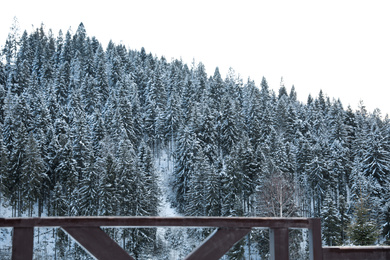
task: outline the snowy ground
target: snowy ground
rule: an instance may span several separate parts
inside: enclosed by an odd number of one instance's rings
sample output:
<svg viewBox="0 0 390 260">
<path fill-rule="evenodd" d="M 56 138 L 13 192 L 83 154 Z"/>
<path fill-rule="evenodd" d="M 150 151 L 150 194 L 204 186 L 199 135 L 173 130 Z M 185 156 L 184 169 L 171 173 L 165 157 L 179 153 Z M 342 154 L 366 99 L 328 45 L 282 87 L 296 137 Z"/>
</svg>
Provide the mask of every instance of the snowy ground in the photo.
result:
<svg viewBox="0 0 390 260">
<path fill-rule="evenodd" d="M 172 190 L 170 184 L 171 171 L 172 167 L 172 162 L 169 160 L 167 152 L 164 150 L 162 153 L 160 158 L 156 160 L 155 164 L 157 168 L 157 172 L 159 180 L 160 196 L 159 216 L 166 217 L 174 217 L 180 215 L 176 211 L 171 205 L 168 198 L 172 197 Z"/>
<path fill-rule="evenodd" d="M 172 191 L 170 178 L 172 175 L 172 163 L 166 150 L 164 150 L 158 159 L 155 160 L 155 163 L 159 180 L 160 196 L 160 204 L 158 212 L 158 215 L 162 217 L 175 217 L 180 216 L 177 212 L 172 206 L 169 199 L 173 196 Z M 170 248 L 168 255 L 168 259 L 179 259 L 180 253 L 178 249 L 169 244 L 166 238 L 168 236 L 173 236 L 180 232 L 180 228 L 172 228 L 158 227 L 157 230 L 157 237 L 162 243 L 164 248 Z"/>
</svg>

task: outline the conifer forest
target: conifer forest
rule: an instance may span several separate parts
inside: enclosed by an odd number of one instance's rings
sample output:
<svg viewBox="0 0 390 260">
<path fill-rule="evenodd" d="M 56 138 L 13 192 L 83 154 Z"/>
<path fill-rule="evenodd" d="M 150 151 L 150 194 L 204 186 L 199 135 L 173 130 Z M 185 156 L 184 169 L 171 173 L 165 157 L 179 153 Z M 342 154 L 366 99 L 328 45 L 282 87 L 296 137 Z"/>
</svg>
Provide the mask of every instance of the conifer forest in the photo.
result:
<svg viewBox="0 0 390 260">
<path fill-rule="evenodd" d="M 0 217 L 63 216 L 158 216 L 168 209 L 176 216 L 321 217 L 323 245 L 390 245 L 390 119 L 379 110 L 367 111 L 362 102 L 356 110 L 343 106 L 341 100 L 328 97 L 322 90 L 315 96 L 308 96 L 306 102 L 298 101 L 295 87 L 285 87 L 282 82 L 278 91 L 272 90 L 265 77 L 258 84 L 251 80 L 241 80 L 232 69 L 223 77 L 217 67 L 213 75 L 207 75 L 205 66 L 201 63 L 185 64 L 180 60 L 153 56 L 144 49 L 136 50 L 111 42 L 105 47 L 94 37 L 89 36 L 81 23 L 77 30 L 56 35 L 42 27 L 19 34 L 11 30 L 1 50 L 0 71 Z M 106 232 L 136 259 L 181 259 L 210 234 L 210 229 L 150 228 L 105 228 Z M 35 232 L 35 250 L 44 259 L 90 259 L 89 255 L 60 229 L 41 229 Z M 234 246 L 224 259 L 268 259 L 268 230 L 256 229 Z M 292 260 L 308 258 L 307 230 L 290 230 L 290 251 Z M 0 256 L 10 245 L 10 229 L 0 229 Z"/>
</svg>

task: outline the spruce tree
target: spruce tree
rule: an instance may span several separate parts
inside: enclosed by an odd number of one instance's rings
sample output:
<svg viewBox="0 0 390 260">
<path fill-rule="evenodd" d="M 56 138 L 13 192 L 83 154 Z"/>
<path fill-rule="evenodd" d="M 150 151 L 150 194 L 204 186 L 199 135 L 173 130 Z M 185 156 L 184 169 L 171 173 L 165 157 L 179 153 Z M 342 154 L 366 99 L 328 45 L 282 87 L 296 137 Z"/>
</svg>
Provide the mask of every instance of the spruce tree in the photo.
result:
<svg viewBox="0 0 390 260">
<path fill-rule="evenodd" d="M 25 159 L 22 166 L 20 179 L 22 184 L 25 188 L 23 189 L 22 196 L 23 200 L 25 201 L 29 216 L 32 217 L 33 213 L 33 206 L 38 200 L 42 201 L 42 191 L 48 184 L 48 179 L 46 173 L 46 168 L 43 160 L 40 154 L 37 142 L 34 137 L 32 133 L 30 133 L 27 138 L 26 143 L 25 152 Z M 41 212 L 35 212 L 40 215 Z"/>
<path fill-rule="evenodd" d="M 341 236 L 340 228 L 342 228 L 341 224 L 340 215 L 337 209 L 336 204 L 334 200 L 331 196 L 331 192 L 328 192 L 324 200 L 321 214 L 322 220 L 322 235 L 323 239 L 328 246 L 335 246 L 341 244 L 341 239 L 340 234 Z"/>
<path fill-rule="evenodd" d="M 354 210 L 353 218 L 351 223 L 349 227 L 349 237 L 352 244 L 357 245 L 373 245 L 378 239 L 379 233 L 376 225 L 371 216 L 371 210 L 368 204 L 366 199 L 362 193 L 357 199 Z"/>
<path fill-rule="evenodd" d="M 176 159 L 174 171 L 174 189 L 177 206 L 180 212 L 184 212 L 186 205 L 188 201 L 186 200 L 191 178 L 194 174 L 195 156 L 199 148 L 199 142 L 195 134 L 192 130 L 191 126 L 187 126 L 179 132 L 178 141 L 177 139 L 178 145 L 176 152 Z"/>
<path fill-rule="evenodd" d="M 354 200 L 354 204 L 351 222 L 348 228 L 348 235 L 352 244 L 357 245 L 373 245 L 378 239 L 379 233 L 377 213 L 378 215 L 378 203 L 373 196 L 375 184 L 372 176 L 366 177 L 362 172 L 362 167 L 357 158 L 354 166 L 353 177 L 352 192 Z"/>
</svg>

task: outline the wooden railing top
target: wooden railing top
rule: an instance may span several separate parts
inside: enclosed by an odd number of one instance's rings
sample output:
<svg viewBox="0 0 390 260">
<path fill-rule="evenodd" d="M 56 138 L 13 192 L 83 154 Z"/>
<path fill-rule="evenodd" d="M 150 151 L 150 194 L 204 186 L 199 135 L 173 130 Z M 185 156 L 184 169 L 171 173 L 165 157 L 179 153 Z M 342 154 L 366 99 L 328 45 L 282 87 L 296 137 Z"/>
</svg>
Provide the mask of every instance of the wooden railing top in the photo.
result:
<svg viewBox="0 0 390 260">
<path fill-rule="evenodd" d="M 250 227 L 269 228 L 311 228 L 314 218 L 271 218 L 249 217 L 114 217 L 93 216 L 89 217 L 57 217 L 25 218 L 0 218 L 0 227 L 85 227 L 93 227 L 97 226 L 114 227 L 124 226 L 131 227 L 223 227 L 246 228 Z"/>
</svg>

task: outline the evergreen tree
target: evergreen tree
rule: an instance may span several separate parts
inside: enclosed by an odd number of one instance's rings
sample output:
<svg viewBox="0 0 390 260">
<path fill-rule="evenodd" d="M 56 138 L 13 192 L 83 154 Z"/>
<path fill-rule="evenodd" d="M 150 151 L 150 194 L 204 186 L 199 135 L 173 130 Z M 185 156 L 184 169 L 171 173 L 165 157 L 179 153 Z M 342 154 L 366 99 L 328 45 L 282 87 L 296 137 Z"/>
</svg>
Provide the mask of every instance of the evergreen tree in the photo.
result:
<svg viewBox="0 0 390 260">
<path fill-rule="evenodd" d="M 223 81 L 219 71 L 219 70 L 218 66 L 215 70 L 214 74 L 211 81 L 209 85 L 208 93 L 210 100 L 210 104 L 212 108 L 218 110 L 216 111 L 220 111 L 220 105 L 222 100 L 224 86 L 223 85 Z"/>
<path fill-rule="evenodd" d="M 369 131 L 365 137 L 366 137 L 364 152 L 362 160 L 363 164 L 363 171 L 366 176 L 373 176 L 374 181 L 378 183 L 378 188 L 377 193 L 384 193 L 383 187 L 390 173 L 390 147 L 388 142 L 383 135 L 382 129 L 374 123 Z"/>
<path fill-rule="evenodd" d="M 248 80 L 248 83 L 244 87 L 242 91 L 243 93 L 243 115 L 245 119 L 244 123 L 244 127 L 247 132 L 253 148 L 256 150 L 258 145 L 261 143 L 261 136 L 262 126 L 261 122 L 262 120 L 261 115 L 262 117 L 261 107 L 260 100 L 261 102 L 260 94 L 260 90 L 256 87 L 254 82 Z"/>
<path fill-rule="evenodd" d="M 7 168 L 8 166 L 8 156 L 6 148 L 4 145 L 3 140 L 3 138 L 0 138 L 0 192 L 3 194 L 1 195 L 2 197 L 5 193 L 6 195 L 7 189 L 6 177 L 8 174 Z M 0 128 L 2 131 L 2 126 L 0 123 Z"/>
<path fill-rule="evenodd" d="M 226 95 L 224 95 L 221 105 L 222 112 L 218 118 L 220 129 L 221 136 L 220 137 L 220 145 L 222 152 L 223 156 L 228 155 L 230 150 L 235 146 L 239 139 L 240 133 L 239 118 L 238 114 L 240 109 L 233 100 L 232 100 Z"/>
<path fill-rule="evenodd" d="M 340 226 L 339 228 L 340 232 L 340 236 L 341 240 L 340 244 L 343 245 L 347 239 L 347 230 L 350 224 L 350 220 L 351 220 L 349 205 L 348 205 L 346 200 L 344 196 L 342 195 L 340 195 L 338 199 L 339 199 L 338 211 L 340 214 Z"/>
<path fill-rule="evenodd" d="M 202 106 L 203 110 L 199 116 L 199 122 L 197 130 L 197 135 L 200 141 L 200 145 L 202 148 L 204 154 L 207 158 L 210 163 L 215 163 L 216 159 L 219 154 L 218 147 L 218 142 L 217 144 L 218 139 L 216 131 L 216 112 L 210 109 L 206 96 L 204 102 Z"/>
<path fill-rule="evenodd" d="M 223 182 L 221 174 L 220 174 L 215 166 L 211 166 L 209 170 L 205 172 L 206 176 L 206 184 L 207 182 L 205 194 L 202 196 L 205 198 L 202 198 L 206 201 L 205 208 L 206 216 L 221 216 L 222 212 L 222 196 L 223 196 L 222 192 L 222 188 Z"/>
<path fill-rule="evenodd" d="M 176 157 L 176 161 L 174 171 L 174 184 L 175 196 L 177 205 L 180 212 L 184 212 L 185 207 L 187 203 L 186 199 L 188 191 L 190 185 L 190 181 L 195 171 L 194 167 L 195 163 L 195 156 L 199 148 L 199 142 L 195 134 L 190 127 L 187 126 L 179 132 L 177 152 Z"/>
<path fill-rule="evenodd" d="M 207 176 L 211 170 L 210 165 L 201 150 L 200 150 L 197 155 L 195 162 L 194 169 L 194 173 L 191 177 L 189 186 L 188 191 L 185 198 L 187 202 L 185 210 L 186 215 L 193 216 L 207 216 L 206 208 L 207 204 L 206 197 L 207 199 Z"/>
<path fill-rule="evenodd" d="M 153 155 L 151 150 L 149 146 L 145 142 L 141 142 L 138 152 L 138 166 L 137 171 L 141 174 L 142 178 L 138 184 L 147 190 L 145 194 L 139 193 L 145 202 L 141 202 L 139 206 L 143 206 L 145 207 L 144 211 L 146 215 L 151 216 L 157 216 L 157 209 L 159 205 L 159 197 L 160 191 L 158 185 L 158 179 L 156 175 L 156 168 L 153 162 Z"/>
<path fill-rule="evenodd" d="M 370 215 L 370 209 L 366 199 L 364 197 L 363 193 L 358 199 L 355 205 L 354 214 L 354 218 L 351 223 L 349 227 L 349 235 L 351 242 L 355 245 L 373 245 L 378 239 L 379 232 L 376 225 L 372 219 Z"/>
<path fill-rule="evenodd" d="M 354 204 L 351 222 L 348 228 L 348 234 L 351 242 L 356 245 L 372 245 L 378 239 L 379 231 L 377 224 L 379 211 L 378 208 L 378 203 L 372 195 L 375 188 L 375 184 L 372 176 L 366 177 L 362 172 L 362 166 L 356 158 L 353 174 L 352 195 L 353 193 Z"/>
<path fill-rule="evenodd" d="M 76 203 L 78 202 L 72 199 L 72 195 L 73 191 L 77 188 L 78 180 L 78 174 L 76 170 L 76 162 L 73 156 L 73 150 L 72 141 L 69 137 L 70 133 L 69 127 L 65 121 L 58 119 L 55 124 L 55 133 L 58 137 L 58 150 L 56 156 L 56 160 L 58 160 L 58 164 L 56 166 L 53 171 L 52 182 L 58 188 L 63 188 L 59 193 L 55 193 L 56 195 L 60 195 L 60 198 L 53 197 L 54 203 L 61 200 L 65 199 L 65 205 L 61 204 L 61 214 L 67 215 L 71 215 L 71 208 L 70 203 Z M 55 213 L 55 215 L 59 215 L 59 213 Z"/>
<path fill-rule="evenodd" d="M 95 155 L 92 153 L 88 153 L 85 157 L 85 170 L 79 181 L 80 203 L 80 215 L 91 216 L 97 216 L 99 207 L 99 183 L 98 168 L 96 162 Z"/>
<path fill-rule="evenodd" d="M 70 127 L 72 141 L 73 147 L 73 157 L 76 163 L 76 170 L 78 173 L 78 179 L 81 180 L 86 172 L 86 170 L 88 167 L 88 160 L 90 156 L 89 154 L 91 151 L 91 146 L 89 138 L 89 128 L 86 121 L 87 119 L 85 112 L 82 106 L 80 98 L 79 91 L 76 90 L 74 95 L 72 97 L 72 104 L 70 118 L 71 116 L 72 123 Z"/>
<path fill-rule="evenodd" d="M 323 239 L 328 246 L 333 246 L 341 244 L 341 236 L 340 238 L 341 233 L 340 228 L 343 228 L 340 224 L 340 215 L 337 209 L 336 204 L 334 200 L 331 196 L 331 192 L 328 192 L 324 200 L 323 205 L 321 216 L 322 218 L 322 231 Z"/>
<path fill-rule="evenodd" d="M 46 175 L 46 168 L 43 160 L 40 155 L 40 151 L 37 143 L 31 132 L 27 138 L 26 145 L 24 153 L 25 155 L 25 159 L 22 166 L 20 180 L 24 187 L 22 195 L 23 200 L 27 203 L 26 207 L 28 210 L 28 215 L 31 217 L 33 214 L 33 209 L 34 203 L 38 201 L 38 200 L 42 201 L 42 190 L 48 183 L 48 179 Z M 39 216 L 42 212 L 37 212 Z"/>
<path fill-rule="evenodd" d="M 102 109 L 109 95 L 109 90 L 107 74 L 106 69 L 106 62 L 104 53 L 103 49 L 101 45 L 100 44 L 98 48 L 96 51 L 94 58 L 93 64 L 94 72 L 93 76 L 94 78 L 93 83 L 94 89 L 96 92 L 95 94 L 97 95 L 98 101 L 95 105 L 96 105 L 98 109 Z"/>
<path fill-rule="evenodd" d="M 118 198 L 115 192 L 117 191 L 116 186 L 117 165 L 115 161 L 112 153 L 111 148 L 105 147 L 103 155 L 98 162 L 99 171 L 98 180 L 99 181 L 98 188 L 98 196 L 99 200 L 98 204 L 99 208 L 98 211 L 98 215 L 107 216 L 112 216 L 117 214 L 118 204 Z"/>
</svg>

